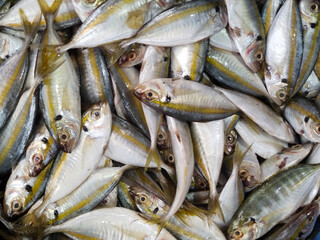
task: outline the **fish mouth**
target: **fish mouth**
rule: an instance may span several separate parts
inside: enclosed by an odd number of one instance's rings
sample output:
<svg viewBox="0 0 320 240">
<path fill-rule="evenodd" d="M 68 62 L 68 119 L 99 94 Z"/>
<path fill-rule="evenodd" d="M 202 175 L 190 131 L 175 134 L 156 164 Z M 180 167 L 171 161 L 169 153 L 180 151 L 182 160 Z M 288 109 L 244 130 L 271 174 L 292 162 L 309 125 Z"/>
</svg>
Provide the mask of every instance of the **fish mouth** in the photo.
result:
<svg viewBox="0 0 320 240">
<path fill-rule="evenodd" d="M 44 168 L 45 167 L 43 163 L 41 164 L 39 164 L 32 167 L 31 168 L 29 172 L 29 176 L 32 177 L 37 177 L 41 172 Z"/>
<path fill-rule="evenodd" d="M 132 91 L 134 96 L 140 100 L 143 101 L 145 99 L 144 94 L 144 92 L 139 88 L 134 88 Z"/>
<path fill-rule="evenodd" d="M 60 140 L 59 144 L 63 151 L 67 153 L 71 153 L 74 148 L 76 144 L 76 140 L 73 138 L 66 142 L 61 142 Z"/>
<path fill-rule="evenodd" d="M 121 56 L 118 60 L 118 65 L 120 66 L 127 62 L 128 59 L 127 56 Z"/>
</svg>

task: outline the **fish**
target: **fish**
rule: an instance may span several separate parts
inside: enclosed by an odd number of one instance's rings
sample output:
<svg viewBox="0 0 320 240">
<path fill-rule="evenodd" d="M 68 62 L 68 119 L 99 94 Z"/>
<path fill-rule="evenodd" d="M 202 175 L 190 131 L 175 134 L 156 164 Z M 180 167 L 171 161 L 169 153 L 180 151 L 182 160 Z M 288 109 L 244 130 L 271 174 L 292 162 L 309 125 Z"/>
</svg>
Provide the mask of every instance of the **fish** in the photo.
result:
<svg viewBox="0 0 320 240">
<path fill-rule="evenodd" d="M 94 171 L 100 160 L 108 143 L 111 132 L 112 116 L 109 106 L 107 102 L 101 102 L 101 103 L 94 105 L 83 114 L 82 121 L 82 128 L 79 143 L 77 144 L 73 153 L 68 153 L 60 151 L 55 161 L 51 171 L 44 195 L 44 198 L 42 204 L 32 212 L 36 217 L 40 216 L 45 208 L 50 204 L 67 195 L 82 183 Z M 30 219 L 26 218 L 21 223 L 28 226 Z M 62 182 L 69 182 L 68 186 L 61 186 Z"/>
<path fill-rule="evenodd" d="M 238 108 L 233 105 L 225 96 L 212 88 L 196 82 L 182 79 L 174 80 L 169 78 L 165 79 L 154 79 L 146 83 L 140 84 L 133 89 L 133 94 L 141 101 L 157 111 L 176 118 L 186 121 L 205 121 L 218 120 L 226 117 L 238 112 Z"/>
<path fill-rule="evenodd" d="M 281 106 L 289 99 L 295 87 L 299 75 L 303 52 L 303 37 L 302 26 L 299 9 L 296 1 L 290 0 L 283 4 L 269 29 L 266 43 L 265 64 L 264 74 L 266 86 L 270 96 L 277 105 Z"/>
<path fill-rule="evenodd" d="M 136 1 L 130 0 L 110 0 L 112 1 L 107 1 L 100 5 L 100 7 L 90 15 L 80 27 L 72 38 L 71 41 L 57 48 L 57 51 L 62 53 L 72 48 L 79 48 L 84 47 L 91 48 L 116 42 L 126 38 L 132 37 L 142 26 L 147 21 L 146 17 L 151 0 L 140 0 Z M 109 34 L 103 34 L 106 30 Z"/>
<path fill-rule="evenodd" d="M 210 193 L 209 198 L 208 209 L 209 213 L 220 214 L 219 218 L 223 219 L 223 216 L 221 212 L 220 207 L 218 204 L 218 193 L 216 187 L 221 169 L 224 153 L 224 145 L 225 141 L 224 124 L 223 120 L 212 121 L 203 123 L 193 122 L 190 127 L 193 143 L 194 150 L 196 161 L 207 180 L 208 180 Z"/>
<path fill-rule="evenodd" d="M 300 1 L 299 6 L 303 30 L 303 51 L 300 69 L 298 78 L 292 93 L 291 96 L 292 97 L 298 92 L 307 80 L 312 71 L 317 59 L 320 48 L 320 33 L 319 35 L 320 27 L 320 13 L 319 9 L 320 5 L 320 1 L 303 0 L 305 1 Z"/>
<path fill-rule="evenodd" d="M 317 199 L 309 204 L 305 206 L 298 212 L 289 217 L 284 225 L 276 231 L 267 237 L 266 240 L 273 240 L 296 239 L 304 239 L 309 236 L 315 226 L 316 220 L 319 215 L 319 200 Z"/>
<path fill-rule="evenodd" d="M 229 239 L 256 239 L 262 236 L 275 225 L 289 216 L 297 210 L 301 205 L 310 203 L 317 193 L 319 186 L 319 165 L 304 165 L 300 164 L 277 174 L 256 188 L 245 200 L 233 217 L 232 221 L 227 231 L 227 235 Z M 266 193 L 268 196 L 266 199 Z"/>
<path fill-rule="evenodd" d="M 222 92 L 233 104 L 241 110 L 244 114 L 258 125 L 269 134 L 285 142 L 291 143 L 295 143 L 296 141 L 295 133 L 289 124 L 283 119 L 281 115 L 279 115 L 271 108 L 258 99 L 242 93 L 226 89 L 216 87 L 217 90 Z"/>
<path fill-rule="evenodd" d="M 210 77 L 214 78 L 214 82 L 228 86 L 239 91 L 253 96 L 260 97 L 268 97 L 269 96 L 261 78 L 258 74 L 252 72 L 246 65 L 240 56 L 231 52 L 219 49 L 214 47 L 210 47 L 207 55 L 207 59 L 205 67 L 205 71 Z"/>
<path fill-rule="evenodd" d="M 170 53 L 168 49 L 150 46 L 149 45 L 145 52 L 140 71 L 139 78 L 139 84 L 150 81 L 151 79 L 164 77 L 168 77 L 169 71 L 169 61 Z M 160 163 L 159 154 L 157 154 L 157 139 L 160 126 L 162 119 L 162 114 L 160 114 L 153 109 L 146 105 L 142 103 L 142 108 L 147 125 L 151 143 L 149 152 L 145 168 L 146 170 L 152 157 L 157 164 L 160 170 Z"/>
<path fill-rule="evenodd" d="M 79 80 L 70 57 L 67 52 L 61 55 L 64 61 L 62 65 L 55 71 L 50 74 L 43 82 L 40 93 L 40 106 L 44 120 L 50 132 L 54 139 L 64 151 L 70 153 L 73 149 L 78 141 L 80 133 L 81 117 L 80 95 Z M 54 19 L 63 0 L 55 0 L 51 6 L 49 7 L 45 1 L 39 1 L 39 4 L 46 20 L 46 29 L 42 38 L 42 44 L 45 46 L 39 50 L 38 57 L 38 62 L 42 64 L 37 64 L 37 71 L 41 71 L 45 64 L 49 64 L 49 56 L 59 56 L 49 45 L 61 44 L 61 41 L 53 26 Z"/>
<path fill-rule="evenodd" d="M 295 97 L 287 104 L 284 110 L 284 116 L 298 134 L 302 136 L 310 141 L 315 142 L 320 142 L 320 111 L 315 104 L 303 98 L 299 97 Z"/>
<path fill-rule="evenodd" d="M 29 21 L 22 9 L 19 16 L 22 20 L 26 37 L 21 49 L 5 61 L 0 67 L 0 73 L 3 80 L 1 81 L 0 90 L 1 95 L 0 100 L 0 108 L 1 112 L 0 117 L 0 128 L 2 128 L 11 114 L 15 108 L 23 89 L 24 84 L 26 79 L 29 65 L 29 46 L 37 31 L 40 19 L 40 15 L 34 17 L 32 22 Z"/>
<path fill-rule="evenodd" d="M 278 153 L 284 148 L 288 147 L 287 143 L 271 136 L 264 131 L 257 125 L 249 119 L 243 120 L 245 119 L 240 119 L 236 124 L 235 128 L 237 132 L 248 146 L 251 146 L 250 150 L 252 150 L 258 155 L 264 158 L 268 158 Z"/>
<path fill-rule="evenodd" d="M 309 142 L 308 143 L 293 145 L 292 147 L 285 149 L 281 152 L 269 158 L 262 162 L 261 167 L 262 181 L 264 181 L 270 177 L 278 172 L 286 169 L 292 166 L 296 165 L 303 160 L 304 160 L 311 150 L 313 146 L 313 143 Z"/>
<path fill-rule="evenodd" d="M 227 13 L 226 8 L 223 3 L 207 0 L 200 0 L 196 1 L 192 1 L 186 2 L 165 11 L 155 17 L 141 28 L 132 39 L 122 41 L 120 46 L 125 47 L 134 43 L 138 43 L 156 46 L 170 47 L 194 43 L 209 37 L 215 33 L 218 32 L 226 26 L 227 22 Z"/>
<path fill-rule="evenodd" d="M 123 238 L 132 238 L 132 234 L 136 238 L 150 240 L 155 239 L 157 231 L 157 225 L 151 223 L 142 217 L 135 211 L 119 207 L 113 208 L 103 208 L 91 211 L 69 220 L 62 224 L 45 229 L 43 234 L 46 235 L 56 232 L 61 232 L 70 237 L 78 237 L 102 239 L 107 239 L 116 237 Z M 166 230 L 163 228 L 159 235 L 159 239 L 174 240 L 176 239 Z"/>
<path fill-rule="evenodd" d="M 227 0 L 225 1 L 228 13 L 228 22 L 229 26 L 228 29 L 231 36 L 235 43 L 242 58 L 248 67 L 255 73 L 259 71 L 265 58 L 265 34 L 260 15 L 255 1 L 243 1 Z"/>
<path fill-rule="evenodd" d="M 35 177 L 29 176 L 29 170 L 27 158 L 23 158 L 18 164 L 14 170 L 11 174 L 9 179 L 7 183 L 4 195 L 3 210 L 6 216 L 10 218 L 18 216 L 28 211 L 31 206 L 41 197 L 44 192 L 47 181 L 49 176 L 49 172 L 52 166 L 52 162 L 37 176 Z"/>
<path fill-rule="evenodd" d="M 112 120 L 112 125 L 110 139 L 107 148 L 105 149 L 104 156 L 108 157 L 113 160 L 125 164 L 141 167 L 145 167 L 150 147 L 150 140 L 133 125 L 117 116 L 113 115 Z M 166 170 L 170 176 L 174 176 L 175 174 L 173 169 L 161 161 L 160 163 L 160 167 Z M 151 160 L 151 161 L 148 167 L 151 168 L 156 168 L 158 167 L 155 161 Z M 156 154 L 160 154 L 157 151 Z"/>
<path fill-rule="evenodd" d="M 19 10 L 20 8 L 24 10 L 27 18 L 30 19 L 36 16 L 41 14 L 41 10 L 37 0 L 20 0 L 1 18 L 0 23 L 0 27 L 8 28 L 20 31 L 24 28 L 19 18 Z M 81 22 L 79 18 L 72 5 L 71 1 L 63 0 L 61 7 L 58 11 L 54 21 L 55 25 L 58 29 L 64 29 L 78 24 Z M 40 26 L 41 31 L 45 28 L 46 24 L 44 17 L 41 17 Z M 54 0 L 44 0 L 46 4 L 53 4 Z"/>
<path fill-rule="evenodd" d="M 89 48 L 87 49 L 78 49 L 77 54 L 78 63 L 80 76 L 80 82 L 81 86 L 80 90 L 81 92 L 81 96 L 88 106 L 98 103 L 102 101 L 108 101 L 111 111 L 114 112 L 113 92 L 112 85 L 109 72 L 107 66 L 105 58 L 102 52 L 99 48 Z"/>
<path fill-rule="evenodd" d="M 28 146 L 26 150 L 26 156 L 29 174 L 30 177 L 35 177 L 39 175 L 46 167 L 48 165 L 54 160 L 59 151 L 58 144 L 54 140 L 47 129 L 44 123 L 42 122 L 32 141 Z"/>
</svg>

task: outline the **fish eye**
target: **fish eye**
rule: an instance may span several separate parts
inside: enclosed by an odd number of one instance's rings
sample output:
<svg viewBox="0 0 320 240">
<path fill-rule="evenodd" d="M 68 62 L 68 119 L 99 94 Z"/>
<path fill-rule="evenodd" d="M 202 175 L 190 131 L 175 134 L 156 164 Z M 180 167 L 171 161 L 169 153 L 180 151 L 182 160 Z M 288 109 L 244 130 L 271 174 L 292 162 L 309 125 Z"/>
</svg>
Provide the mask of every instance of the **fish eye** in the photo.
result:
<svg viewBox="0 0 320 240">
<path fill-rule="evenodd" d="M 313 216 L 308 215 L 307 218 L 307 222 L 310 223 L 313 221 Z"/>
<path fill-rule="evenodd" d="M 14 200 L 12 203 L 12 207 L 13 211 L 15 211 L 16 212 L 21 210 L 22 206 L 21 202 L 18 200 Z"/>
<path fill-rule="evenodd" d="M 242 231 L 238 230 L 236 230 L 233 232 L 233 236 L 237 239 L 241 238 L 243 235 Z"/>
<path fill-rule="evenodd" d="M 249 173 L 246 169 L 243 169 L 239 170 L 239 176 L 243 178 L 247 177 L 249 174 Z"/>
<path fill-rule="evenodd" d="M 95 109 L 91 111 L 91 115 L 95 121 L 96 120 L 99 119 L 101 117 L 101 113 L 100 110 Z"/>
<path fill-rule="evenodd" d="M 260 51 L 258 51 L 255 55 L 255 59 L 259 61 L 262 61 L 263 59 L 263 53 Z"/>
<path fill-rule="evenodd" d="M 70 134 L 66 131 L 61 131 L 59 134 L 59 140 L 62 142 L 67 142 L 69 140 L 70 136 Z"/>
<path fill-rule="evenodd" d="M 156 93 L 154 91 L 150 90 L 148 91 L 147 91 L 145 95 L 147 100 L 152 100 L 156 98 Z"/>
<path fill-rule="evenodd" d="M 128 60 L 131 61 L 135 60 L 137 56 L 137 54 L 136 53 L 132 51 L 132 53 L 131 51 L 128 55 Z"/>
<path fill-rule="evenodd" d="M 285 100 L 287 95 L 285 91 L 281 90 L 279 90 L 276 94 L 277 97 L 282 101 L 284 101 Z"/>
<path fill-rule="evenodd" d="M 312 2 L 311 4 L 310 2 L 309 9 L 312 13 L 318 12 L 319 8 L 319 6 L 316 2 Z"/>
<path fill-rule="evenodd" d="M 35 154 L 32 156 L 32 160 L 34 164 L 38 165 L 42 163 L 43 161 L 43 156 L 40 154 Z"/>
<path fill-rule="evenodd" d="M 201 189 L 205 189 L 207 186 L 207 184 L 203 181 L 201 180 L 199 184 L 199 188 Z"/>
<path fill-rule="evenodd" d="M 233 133 L 229 133 L 226 138 L 228 143 L 229 144 L 233 144 L 235 140 L 235 137 L 231 134 Z"/>
<path fill-rule="evenodd" d="M 316 124 L 314 129 L 317 134 L 320 134 L 320 123 Z"/>
<path fill-rule="evenodd" d="M 147 200 L 147 196 L 145 194 L 141 194 L 139 197 L 139 199 L 141 203 L 145 203 Z"/>
<path fill-rule="evenodd" d="M 169 154 L 167 158 L 168 160 L 168 162 L 173 163 L 174 163 L 175 159 L 174 155 L 173 154 Z"/>
<path fill-rule="evenodd" d="M 158 136 L 159 139 L 163 139 L 164 137 L 162 133 L 159 133 Z"/>
</svg>

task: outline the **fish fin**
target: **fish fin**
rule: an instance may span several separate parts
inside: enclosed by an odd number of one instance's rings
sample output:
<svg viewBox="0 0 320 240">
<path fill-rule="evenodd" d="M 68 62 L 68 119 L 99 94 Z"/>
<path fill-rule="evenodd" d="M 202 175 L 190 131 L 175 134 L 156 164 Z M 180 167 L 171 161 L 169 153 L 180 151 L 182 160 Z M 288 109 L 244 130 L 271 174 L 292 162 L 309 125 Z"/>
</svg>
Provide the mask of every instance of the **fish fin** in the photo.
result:
<svg viewBox="0 0 320 240">
<path fill-rule="evenodd" d="M 168 174 L 173 181 L 176 182 L 176 172 L 174 168 L 169 166 L 170 165 L 163 164 L 162 167 Z"/>
<path fill-rule="evenodd" d="M 179 209 L 175 214 L 176 217 L 187 226 L 191 227 L 188 221 L 188 216 L 196 216 L 202 219 L 205 219 L 209 214 L 209 212 L 205 210 L 198 208 L 190 203 L 189 203 L 185 201 L 183 206 L 179 208 Z"/>
<path fill-rule="evenodd" d="M 156 163 L 159 170 L 161 168 L 160 164 L 161 162 L 161 158 L 157 148 L 155 147 L 157 146 L 151 146 L 149 152 L 145 166 L 144 171 L 147 171 L 149 164 L 153 158 Z"/>
<path fill-rule="evenodd" d="M 47 52 L 46 55 L 46 63 L 45 63 L 40 60 L 40 62 L 36 63 L 40 65 L 37 65 L 42 67 L 38 69 L 37 69 L 35 85 L 37 86 L 49 75 L 61 66 L 65 61 L 66 60 L 61 58 L 63 57 L 54 53 Z"/>
<path fill-rule="evenodd" d="M 32 22 L 29 21 L 23 10 L 20 7 L 19 12 L 22 22 L 24 28 L 25 38 L 27 43 L 30 43 L 36 34 L 39 26 L 40 25 L 41 15 L 42 14 L 38 14 Z"/>
<path fill-rule="evenodd" d="M 239 147 L 237 146 L 239 145 L 236 145 L 234 154 L 233 159 L 233 166 L 234 164 L 233 169 L 236 165 L 239 168 L 242 161 L 247 153 L 250 149 L 252 145 L 252 144 L 242 153 Z"/>
<path fill-rule="evenodd" d="M 129 47 L 131 45 L 135 43 L 136 43 L 136 41 L 134 37 L 126 39 L 122 41 L 121 41 L 119 45 L 120 45 L 120 47 L 125 49 Z"/>
<path fill-rule="evenodd" d="M 58 12 L 59 9 L 62 2 L 62 0 L 54 0 L 54 1 L 50 7 L 48 5 L 46 1 L 44 0 L 38 0 L 39 5 L 42 13 L 47 23 L 47 24 L 51 22 L 49 21 L 52 21 L 52 24 L 54 18 Z"/>
<path fill-rule="evenodd" d="M 146 171 L 152 159 L 153 158 L 156 163 L 159 170 L 161 169 L 161 157 L 158 151 L 157 146 L 157 138 L 160 127 L 162 120 L 163 115 L 161 113 L 159 119 L 155 132 L 156 130 L 156 133 L 154 139 L 151 139 L 151 144 L 149 152 L 146 163 L 145 168 L 144 170 Z"/>
<path fill-rule="evenodd" d="M 225 221 L 225 220 L 223 212 L 219 201 L 217 193 L 214 197 L 210 197 L 208 203 L 208 210 L 209 214 L 208 216 L 210 220 L 213 220 L 213 216 L 214 214 L 218 216 L 224 223 Z M 212 221 L 208 221 L 210 222 Z"/>
<path fill-rule="evenodd" d="M 254 131 L 256 134 L 260 135 L 259 131 L 258 127 L 259 128 L 257 124 L 249 118 L 247 116 L 243 116 L 243 117 L 245 120 L 250 126 Z"/>
<path fill-rule="evenodd" d="M 100 47 L 104 54 L 105 54 L 106 58 L 107 67 L 109 67 L 116 63 L 121 56 L 125 52 L 127 48 L 119 46 L 119 42 L 115 42 L 113 43 L 107 44 Z"/>
<path fill-rule="evenodd" d="M 160 234 L 160 233 L 164 227 L 167 221 L 166 216 L 162 217 L 164 218 L 154 219 L 153 219 L 149 221 L 154 224 L 158 224 L 158 228 L 155 236 L 155 239 L 159 239 L 158 238 Z"/>
</svg>

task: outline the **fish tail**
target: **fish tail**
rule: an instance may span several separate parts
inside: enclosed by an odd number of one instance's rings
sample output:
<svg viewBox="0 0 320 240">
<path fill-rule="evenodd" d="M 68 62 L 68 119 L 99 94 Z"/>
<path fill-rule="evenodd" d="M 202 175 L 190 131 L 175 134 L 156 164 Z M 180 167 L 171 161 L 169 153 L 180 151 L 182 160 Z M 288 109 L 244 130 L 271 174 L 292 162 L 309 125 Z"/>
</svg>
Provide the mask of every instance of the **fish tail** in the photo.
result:
<svg viewBox="0 0 320 240">
<path fill-rule="evenodd" d="M 166 215 L 162 218 L 149 220 L 153 223 L 156 224 L 158 224 L 158 226 L 156 234 L 154 239 L 158 239 L 158 238 L 160 234 L 160 233 L 164 227 L 167 221 L 167 215 Z"/>
<path fill-rule="evenodd" d="M 176 174 L 175 169 L 169 166 L 164 164 L 162 167 L 164 170 L 165 168 L 165 170 L 173 181 L 176 182 Z"/>
<path fill-rule="evenodd" d="M 29 44 L 32 40 L 36 34 L 39 26 L 40 25 L 41 15 L 42 14 L 38 14 L 32 22 L 29 21 L 23 10 L 20 7 L 19 12 L 24 29 L 25 37 L 27 44 Z"/>
<path fill-rule="evenodd" d="M 54 18 L 57 14 L 60 6 L 62 2 L 62 0 L 55 0 L 51 6 L 49 7 L 46 1 L 44 0 L 38 0 L 39 5 L 42 13 L 46 21 L 47 25 L 48 26 L 52 26 L 53 20 Z"/>
<path fill-rule="evenodd" d="M 233 168 L 237 167 L 238 168 L 239 168 L 242 161 L 247 153 L 250 149 L 252 145 L 252 144 L 242 153 L 238 146 L 239 145 L 236 145 L 233 161 L 233 166 L 234 164 Z"/>
<path fill-rule="evenodd" d="M 145 166 L 144 170 L 146 171 L 147 170 L 150 163 L 153 158 L 156 163 L 159 170 L 161 169 L 160 162 L 161 164 L 161 158 L 157 148 L 155 147 L 157 146 L 151 146 L 149 152 Z"/>
<path fill-rule="evenodd" d="M 45 78 L 57 69 L 65 62 L 65 59 L 62 58 L 62 55 L 52 54 L 53 53 L 49 54 L 48 52 L 47 57 L 46 55 L 48 61 L 45 61 L 49 64 L 46 64 L 40 60 L 38 63 L 39 69 L 36 74 L 36 77 L 34 85 L 33 85 L 35 90 L 42 82 Z"/>
<path fill-rule="evenodd" d="M 209 218 L 215 214 L 216 215 L 224 222 L 225 222 L 225 220 L 223 212 L 219 201 L 218 196 L 217 194 L 214 194 L 214 196 L 210 196 L 208 202 L 208 208 Z"/>
</svg>

